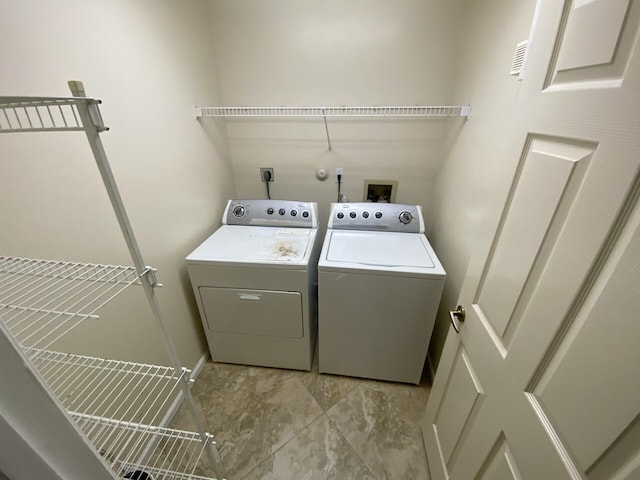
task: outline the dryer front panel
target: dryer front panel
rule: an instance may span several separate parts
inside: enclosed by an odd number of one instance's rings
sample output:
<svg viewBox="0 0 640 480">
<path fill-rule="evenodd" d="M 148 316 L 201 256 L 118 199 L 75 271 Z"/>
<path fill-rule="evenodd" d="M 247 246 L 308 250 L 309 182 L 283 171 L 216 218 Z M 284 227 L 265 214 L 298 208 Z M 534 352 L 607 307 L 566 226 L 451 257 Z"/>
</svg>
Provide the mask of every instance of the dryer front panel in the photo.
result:
<svg viewBox="0 0 640 480">
<path fill-rule="evenodd" d="M 212 332 L 264 336 L 296 338 L 302 338 L 304 333 L 302 296 L 300 292 L 244 289 L 200 286 L 199 292 L 206 319 L 207 326 Z"/>
</svg>

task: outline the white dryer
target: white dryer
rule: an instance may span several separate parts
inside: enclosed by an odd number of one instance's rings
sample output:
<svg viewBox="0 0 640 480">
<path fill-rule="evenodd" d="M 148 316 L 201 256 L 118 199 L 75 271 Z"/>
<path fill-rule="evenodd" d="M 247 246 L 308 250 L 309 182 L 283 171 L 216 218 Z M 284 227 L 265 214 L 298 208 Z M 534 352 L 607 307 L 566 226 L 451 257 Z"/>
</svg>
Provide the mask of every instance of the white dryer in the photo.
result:
<svg viewBox="0 0 640 480">
<path fill-rule="evenodd" d="M 317 329 L 317 262 L 320 246 L 317 236 L 317 204 L 310 202 L 271 200 L 229 200 L 223 216 L 223 225 L 186 258 L 189 274 L 213 361 L 304 370 L 310 370 Z"/>
<path fill-rule="evenodd" d="M 445 272 L 425 235 L 421 207 L 412 205 L 369 203 L 339 203 L 332 205 L 328 227 L 318 265 L 319 279 L 318 307 L 319 349 L 319 371 L 326 373 L 419 384 L 445 280 Z"/>
</svg>

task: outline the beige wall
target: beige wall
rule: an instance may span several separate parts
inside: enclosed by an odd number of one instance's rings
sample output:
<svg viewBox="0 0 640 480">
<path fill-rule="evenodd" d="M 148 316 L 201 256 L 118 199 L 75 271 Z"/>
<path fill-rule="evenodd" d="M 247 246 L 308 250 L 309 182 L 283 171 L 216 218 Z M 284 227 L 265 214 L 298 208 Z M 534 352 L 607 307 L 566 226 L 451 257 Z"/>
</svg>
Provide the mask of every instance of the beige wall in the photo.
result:
<svg viewBox="0 0 640 480">
<path fill-rule="evenodd" d="M 158 280 L 165 285 L 158 293 L 183 363 L 193 366 L 206 349 L 183 258 L 217 227 L 225 200 L 235 194 L 224 125 L 220 122 L 197 123 L 192 106 L 199 102 L 219 103 L 216 72 L 211 49 L 211 32 L 208 2 L 193 0 L 186 4 L 169 0 L 108 1 L 70 0 L 55 2 L 0 0 L 0 57 L 2 61 L 0 95 L 69 95 L 65 82 L 70 79 L 83 80 L 88 94 L 104 100 L 101 109 L 106 124 L 112 130 L 101 135 L 147 264 L 159 268 Z M 5 255 L 123 264 L 131 263 L 86 142 L 81 133 L 3 135 L 0 139 L 0 219 L 0 252 Z M 162 341 L 154 325 L 141 290 L 130 291 L 102 311 L 103 319 L 78 328 L 60 348 L 125 359 L 166 363 Z"/>
<path fill-rule="evenodd" d="M 223 103 L 228 106 L 406 105 L 421 104 L 446 104 L 451 100 L 453 71 L 457 63 L 459 1 L 415 0 L 360 0 L 348 1 L 278 0 L 266 2 L 262 0 L 212 0 L 214 47 L 218 64 Z M 336 199 L 335 167 L 344 167 L 344 192 L 351 201 L 362 201 L 364 179 L 385 179 L 399 182 L 396 201 L 426 205 L 431 195 L 434 177 L 443 160 L 442 149 L 445 134 L 452 120 L 328 120 L 334 152 L 329 153 L 322 119 L 227 120 L 238 196 L 264 198 L 265 188 L 259 177 L 259 166 L 275 167 L 275 180 L 271 189 L 273 198 L 309 200 L 319 202 L 322 226 L 326 224 L 329 203 Z M 317 167 L 328 167 L 331 177 L 323 182 L 314 178 Z"/>
<path fill-rule="evenodd" d="M 264 184 L 259 181 L 258 167 L 274 166 L 273 197 L 319 201 L 323 225 L 336 192 L 334 167 L 344 167 L 344 191 L 351 200 L 362 200 L 364 179 L 398 180 L 397 202 L 424 204 L 428 234 L 449 276 L 431 347 L 431 357 L 436 364 L 448 329 L 446 310 L 456 302 L 479 224 L 496 212 L 513 165 L 500 165 L 494 152 L 502 145 L 501 126 L 508 125 L 520 82 L 507 75 L 515 43 L 527 37 L 535 1 L 358 0 L 350 2 L 298 0 L 192 1 L 187 4 L 169 1 L 115 1 L 15 2 L 0 0 L 3 15 L 0 31 L 0 56 L 3 60 L 0 94 L 67 95 L 66 79 L 83 79 L 89 94 L 103 99 L 102 113 L 111 130 L 102 137 L 147 262 L 158 268 L 165 287 L 159 294 L 184 362 L 192 366 L 205 349 L 182 258 L 216 227 L 226 197 L 264 197 Z M 0 145 L 2 172 L 0 253 L 6 254 L 128 264 L 126 252 L 84 140 L 72 134 L 39 136 L 4 136 Z M 473 104 L 471 120 L 329 120 L 334 152 L 328 153 L 323 124 L 317 120 L 194 120 L 192 105 L 305 105 Z M 72 349 L 147 361 L 164 361 L 159 337 L 152 332 L 148 310 L 139 292 L 131 292 L 103 313 L 111 320 L 84 327 L 70 337 Z M 322 183 L 313 176 L 317 167 L 328 167 L 332 177 Z"/>
<path fill-rule="evenodd" d="M 468 0 L 462 27 L 459 31 L 463 38 L 461 65 L 453 98 L 455 102 L 469 102 L 472 106 L 471 118 L 459 131 L 452 130 L 449 141 L 450 149 L 443 165 L 435 181 L 435 188 L 427 214 L 430 221 L 428 235 L 447 272 L 447 280 L 430 347 L 430 358 L 434 365 L 438 362 L 450 324 L 448 310 L 455 308 L 469 260 L 474 250 L 475 241 L 483 231 L 482 225 L 499 215 L 516 167 L 517 158 L 506 159 L 500 153 L 506 145 L 504 133 L 512 121 L 521 83 L 514 77 L 508 76 L 516 43 L 528 38 L 536 0 Z"/>
</svg>

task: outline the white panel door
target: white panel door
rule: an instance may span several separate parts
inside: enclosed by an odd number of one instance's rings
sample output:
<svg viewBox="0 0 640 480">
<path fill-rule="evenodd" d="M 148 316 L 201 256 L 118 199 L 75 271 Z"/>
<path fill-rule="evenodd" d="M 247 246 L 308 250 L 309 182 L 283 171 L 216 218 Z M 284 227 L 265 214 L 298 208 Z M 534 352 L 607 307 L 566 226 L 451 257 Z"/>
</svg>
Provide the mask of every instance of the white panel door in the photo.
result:
<svg viewBox="0 0 640 480">
<path fill-rule="evenodd" d="M 423 431 L 433 479 L 550 479 L 640 479 L 640 205 L 640 63 L 638 43 L 640 2 L 628 0 L 541 0 L 534 30 L 516 119 L 505 138 L 511 139 L 507 152 L 517 164 L 512 184 L 492 237 L 480 241 L 464 281 L 459 303 L 466 307 L 466 320 L 459 324 L 460 334 L 450 329 L 425 414 Z"/>
</svg>

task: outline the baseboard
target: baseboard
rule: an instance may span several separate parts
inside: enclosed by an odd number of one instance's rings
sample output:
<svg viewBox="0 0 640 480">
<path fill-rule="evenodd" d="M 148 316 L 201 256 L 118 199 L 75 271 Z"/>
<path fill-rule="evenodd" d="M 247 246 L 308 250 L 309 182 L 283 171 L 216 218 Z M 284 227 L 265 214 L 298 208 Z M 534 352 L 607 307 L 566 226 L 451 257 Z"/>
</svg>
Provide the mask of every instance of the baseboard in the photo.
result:
<svg viewBox="0 0 640 480">
<path fill-rule="evenodd" d="M 196 379 L 200 374 L 205 365 L 209 359 L 210 355 L 209 351 L 206 351 L 199 360 L 196 365 L 193 369 L 190 375 L 191 380 L 192 379 Z"/>
<path fill-rule="evenodd" d="M 181 389 L 166 413 L 160 423 L 160 427 L 164 428 L 168 428 L 183 402 L 184 395 Z M 206 351 L 199 360 L 191 372 L 190 379 L 196 379 L 199 375 L 210 357 L 210 353 Z"/>
</svg>

